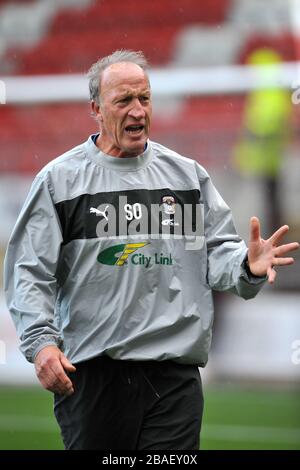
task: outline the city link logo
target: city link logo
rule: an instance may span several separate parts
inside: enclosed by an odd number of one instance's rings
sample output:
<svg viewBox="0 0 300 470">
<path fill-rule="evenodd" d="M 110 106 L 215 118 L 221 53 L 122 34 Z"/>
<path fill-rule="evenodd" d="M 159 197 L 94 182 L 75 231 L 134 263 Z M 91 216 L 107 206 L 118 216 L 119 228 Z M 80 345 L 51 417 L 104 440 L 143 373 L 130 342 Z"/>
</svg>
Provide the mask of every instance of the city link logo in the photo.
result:
<svg viewBox="0 0 300 470">
<path fill-rule="evenodd" d="M 144 247 L 150 243 L 148 242 L 141 242 L 137 243 L 132 243 L 120 244 L 107 248 L 98 254 L 97 261 L 102 264 L 109 265 L 122 266 L 130 260 L 132 265 L 142 265 L 147 268 L 153 265 L 173 265 L 173 259 L 171 254 L 166 256 L 162 254 L 155 253 L 154 256 L 147 256 L 142 253 L 134 253 L 139 249 Z"/>
</svg>

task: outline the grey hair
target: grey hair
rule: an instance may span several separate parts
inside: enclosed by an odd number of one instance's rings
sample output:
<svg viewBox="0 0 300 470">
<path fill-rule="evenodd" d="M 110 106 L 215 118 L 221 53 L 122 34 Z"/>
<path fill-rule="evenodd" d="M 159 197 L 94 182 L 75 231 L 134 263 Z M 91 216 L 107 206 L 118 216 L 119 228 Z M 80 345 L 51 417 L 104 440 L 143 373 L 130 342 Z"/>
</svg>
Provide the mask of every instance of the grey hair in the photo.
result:
<svg viewBox="0 0 300 470">
<path fill-rule="evenodd" d="M 141 67 L 145 72 L 149 66 L 148 62 L 142 51 L 134 51 L 122 49 L 121 50 L 117 50 L 110 55 L 104 57 L 100 59 L 91 66 L 86 76 L 89 78 L 89 86 L 90 100 L 95 102 L 99 104 L 100 98 L 100 85 L 103 72 L 106 68 L 113 64 L 124 62 L 128 62 L 133 63 Z"/>
</svg>

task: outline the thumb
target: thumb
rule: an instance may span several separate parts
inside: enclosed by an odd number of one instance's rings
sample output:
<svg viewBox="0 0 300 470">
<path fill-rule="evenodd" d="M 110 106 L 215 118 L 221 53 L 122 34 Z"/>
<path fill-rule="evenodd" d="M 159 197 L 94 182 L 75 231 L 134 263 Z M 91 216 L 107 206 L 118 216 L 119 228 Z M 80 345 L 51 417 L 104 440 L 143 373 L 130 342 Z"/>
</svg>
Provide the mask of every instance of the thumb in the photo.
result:
<svg viewBox="0 0 300 470">
<path fill-rule="evenodd" d="M 275 280 L 277 272 L 276 274 L 276 272 L 274 268 L 273 267 L 269 267 L 267 271 L 268 281 L 271 284 L 273 284 Z"/>
<path fill-rule="evenodd" d="M 251 217 L 250 222 L 250 242 L 257 242 L 260 238 L 260 222 L 258 218 L 256 217 Z"/>
<path fill-rule="evenodd" d="M 61 354 L 60 360 L 62 365 L 64 369 L 70 372 L 75 372 L 76 370 L 75 366 L 73 366 L 71 362 L 63 355 L 65 354 Z"/>
</svg>

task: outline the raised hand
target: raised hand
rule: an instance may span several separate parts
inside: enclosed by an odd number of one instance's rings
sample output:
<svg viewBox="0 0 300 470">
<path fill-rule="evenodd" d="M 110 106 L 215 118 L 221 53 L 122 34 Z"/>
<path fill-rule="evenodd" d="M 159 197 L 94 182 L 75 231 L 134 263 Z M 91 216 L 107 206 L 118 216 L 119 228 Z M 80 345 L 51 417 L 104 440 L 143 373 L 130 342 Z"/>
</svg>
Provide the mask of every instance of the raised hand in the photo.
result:
<svg viewBox="0 0 300 470">
<path fill-rule="evenodd" d="M 276 275 L 275 266 L 280 266 L 289 265 L 294 263 L 294 258 L 290 257 L 282 257 L 290 252 L 299 248 L 299 243 L 296 242 L 280 245 L 281 240 L 290 228 L 286 225 L 281 227 L 267 240 L 262 239 L 260 235 L 260 223 L 258 217 L 252 217 L 250 220 L 250 238 L 248 248 L 248 261 L 250 270 L 254 275 L 259 276 L 267 275 L 269 284 L 272 284 L 275 280 Z"/>
</svg>

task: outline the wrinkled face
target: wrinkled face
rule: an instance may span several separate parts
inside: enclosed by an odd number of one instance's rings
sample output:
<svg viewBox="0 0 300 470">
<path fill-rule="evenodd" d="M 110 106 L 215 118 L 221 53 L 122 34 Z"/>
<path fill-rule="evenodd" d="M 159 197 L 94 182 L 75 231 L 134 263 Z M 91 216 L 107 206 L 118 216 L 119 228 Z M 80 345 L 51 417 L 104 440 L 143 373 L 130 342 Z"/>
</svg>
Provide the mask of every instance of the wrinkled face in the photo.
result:
<svg viewBox="0 0 300 470">
<path fill-rule="evenodd" d="M 131 63 L 118 63 L 110 66 L 104 70 L 101 83 L 100 104 L 92 103 L 92 108 L 96 116 L 99 123 L 101 134 L 96 143 L 102 151 L 110 155 L 119 157 L 130 156 L 136 156 L 144 152 L 145 144 L 149 135 L 152 110 L 151 93 L 148 79 L 144 72 L 138 65 Z"/>
</svg>

